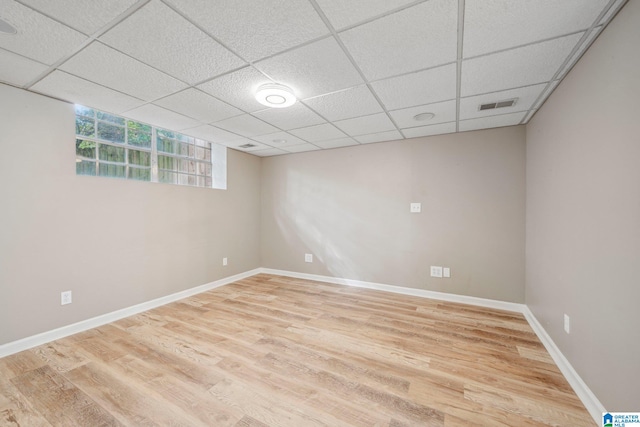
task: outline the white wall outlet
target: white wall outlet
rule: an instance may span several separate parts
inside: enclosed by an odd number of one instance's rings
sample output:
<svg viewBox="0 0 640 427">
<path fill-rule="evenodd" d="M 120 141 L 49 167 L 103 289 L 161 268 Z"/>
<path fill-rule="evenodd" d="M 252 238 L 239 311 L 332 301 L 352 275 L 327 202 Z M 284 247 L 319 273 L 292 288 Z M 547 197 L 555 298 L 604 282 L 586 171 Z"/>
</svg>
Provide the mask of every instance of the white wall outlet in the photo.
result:
<svg viewBox="0 0 640 427">
<path fill-rule="evenodd" d="M 564 314 L 564 329 L 567 334 L 571 333 L 570 332 L 570 317 L 566 314 Z"/>
<path fill-rule="evenodd" d="M 443 277 L 448 278 L 452 277 L 451 276 L 451 272 L 450 269 L 451 268 L 445 267 L 443 269 Z"/>
<path fill-rule="evenodd" d="M 421 203 L 410 203 L 410 212 L 413 213 L 420 213 L 421 211 Z"/>
<path fill-rule="evenodd" d="M 222 261 L 222 265 L 225 266 L 229 265 L 228 264 L 228 259 L 227 257 L 223 257 Z"/>
<path fill-rule="evenodd" d="M 314 262 L 313 261 L 313 255 L 308 253 L 306 253 L 305 256 L 305 262 L 310 263 Z"/>
<path fill-rule="evenodd" d="M 71 304 L 72 302 L 72 291 L 63 291 L 65 292 L 61 292 L 61 305 Z"/>
<path fill-rule="evenodd" d="M 431 273 L 431 277 L 435 277 L 442 278 L 443 276 L 443 268 L 440 266 L 431 266 L 430 268 Z"/>
</svg>

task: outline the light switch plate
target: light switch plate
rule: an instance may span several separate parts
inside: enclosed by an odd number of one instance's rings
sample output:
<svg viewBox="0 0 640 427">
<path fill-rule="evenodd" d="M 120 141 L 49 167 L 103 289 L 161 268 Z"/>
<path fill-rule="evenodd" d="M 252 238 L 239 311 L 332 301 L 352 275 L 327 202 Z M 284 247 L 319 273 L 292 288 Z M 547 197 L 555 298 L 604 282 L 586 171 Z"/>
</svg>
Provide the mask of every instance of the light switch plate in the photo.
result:
<svg viewBox="0 0 640 427">
<path fill-rule="evenodd" d="M 444 267 L 443 270 L 443 277 L 448 278 L 452 277 L 451 276 L 450 268 L 448 267 Z"/>
</svg>

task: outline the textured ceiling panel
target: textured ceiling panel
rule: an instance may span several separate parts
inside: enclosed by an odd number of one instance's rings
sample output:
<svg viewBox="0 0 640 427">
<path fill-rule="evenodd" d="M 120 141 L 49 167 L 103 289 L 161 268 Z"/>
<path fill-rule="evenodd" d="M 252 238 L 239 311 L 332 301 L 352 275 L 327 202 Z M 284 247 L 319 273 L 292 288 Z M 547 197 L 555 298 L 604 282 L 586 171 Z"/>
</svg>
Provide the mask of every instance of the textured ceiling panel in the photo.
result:
<svg viewBox="0 0 640 427">
<path fill-rule="evenodd" d="M 0 82 L 5 82 L 17 86 L 22 86 L 28 83 L 35 78 L 48 69 L 48 67 L 42 64 L 23 57 L 8 51 L 0 49 L 0 64 L 3 64 L 0 68 Z"/>
<path fill-rule="evenodd" d="M 388 131 L 395 130 L 395 126 L 384 112 L 372 115 L 366 116 L 339 121 L 334 122 L 335 125 L 347 134 L 351 136 L 355 136 L 367 134 L 378 133 Z"/>
<path fill-rule="evenodd" d="M 280 132 L 272 133 L 270 134 L 252 137 L 255 140 L 274 147 L 284 147 L 292 145 L 299 145 L 307 142 L 293 135 L 286 132 Z"/>
<path fill-rule="evenodd" d="M 301 144 L 303 145 L 299 145 L 289 146 L 282 149 L 286 151 L 292 153 L 304 152 L 313 151 L 319 150 L 320 148 L 314 145 L 310 144 Z"/>
<path fill-rule="evenodd" d="M 443 102 L 392 111 L 389 113 L 400 128 L 406 128 L 417 127 L 442 123 L 451 122 L 456 120 L 456 100 L 452 100 Z M 430 113 L 435 114 L 433 118 L 426 120 L 417 120 L 413 117 L 426 113 Z"/>
<path fill-rule="evenodd" d="M 176 112 L 178 112 L 202 122 L 209 123 L 222 120 L 231 117 L 243 114 L 242 111 L 211 96 L 199 90 L 192 88 L 167 96 L 153 103 Z"/>
<path fill-rule="evenodd" d="M 292 130 L 291 133 L 308 142 L 312 142 L 342 138 L 348 136 L 332 125 L 327 123 L 299 129 Z"/>
<path fill-rule="evenodd" d="M 244 138 L 239 135 L 215 127 L 210 125 L 203 125 L 184 130 L 184 133 L 191 136 L 205 140 L 218 143 L 228 143 L 242 139 Z"/>
<path fill-rule="evenodd" d="M 305 100 L 304 102 L 328 120 L 332 121 L 345 119 L 382 112 L 382 108 L 369 89 L 366 85 L 363 85 L 352 88 Z"/>
<path fill-rule="evenodd" d="M 267 83 L 273 83 L 270 79 L 266 78 L 263 74 L 250 67 L 247 67 L 217 78 L 198 86 L 198 88 L 234 106 L 247 112 L 252 112 L 264 109 L 265 107 L 256 101 L 255 96 L 256 89 L 260 86 Z"/>
<path fill-rule="evenodd" d="M 278 155 L 287 154 L 288 152 L 278 149 L 273 148 L 269 148 L 267 149 L 263 149 L 252 152 L 252 154 L 261 157 L 274 156 Z"/>
<path fill-rule="evenodd" d="M 521 0 L 517 1 L 509 0 L 483 0 L 465 2 L 464 53 L 464 57 L 470 57 L 495 51 L 514 47 L 546 39 L 586 30 L 592 25 L 609 0 Z"/>
<path fill-rule="evenodd" d="M 433 103 L 455 98 L 456 96 L 456 68 L 455 64 L 450 64 L 445 66 L 375 82 L 371 84 L 374 90 L 385 105 L 387 109 L 392 110 L 408 107 Z"/>
<path fill-rule="evenodd" d="M 499 127 L 510 126 L 519 124 L 522 119 L 523 119 L 528 112 L 516 112 L 518 113 L 513 113 L 495 116 L 460 121 L 459 126 L 459 131 L 466 131 Z"/>
<path fill-rule="evenodd" d="M 316 0 L 324 13 L 332 25 L 336 30 L 353 25 L 386 13 L 395 9 L 414 2 L 414 0 L 353 0 L 349 1 L 339 0 Z"/>
<path fill-rule="evenodd" d="M 274 54 L 328 34 L 328 30 L 317 13 L 308 0 L 288 0 L 284 1 L 262 0 L 170 0 L 177 8 L 215 37 L 246 60 L 254 61 Z"/>
<path fill-rule="evenodd" d="M 138 0 L 118 0 L 98 1 L 76 0 L 21 0 L 21 2 L 34 8 L 71 27 L 88 35 L 90 35 L 94 33 L 135 4 Z"/>
<path fill-rule="evenodd" d="M 323 123 L 326 121 L 308 108 L 308 107 L 298 102 L 292 106 L 287 108 L 270 108 L 253 113 L 253 115 L 281 129 L 287 130 L 291 129 L 305 127 Z"/>
<path fill-rule="evenodd" d="M 575 46 L 582 33 L 572 35 L 490 55 L 463 61 L 462 68 L 462 79 L 461 88 L 462 96 L 467 96 L 519 87 L 549 81 L 554 75 Z"/>
<path fill-rule="evenodd" d="M 357 136 L 354 139 L 361 143 L 374 143 L 386 141 L 397 140 L 403 139 L 403 136 L 398 131 L 394 130 L 395 131 L 390 131 L 372 134 L 367 135 Z"/>
<path fill-rule="evenodd" d="M 102 110 L 113 113 L 119 114 L 142 105 L 144 101 L 99 85 L 94 83 L 58 70 L 56 70 L 47 76 L 32 87 L 32 90 L 64 100 L 87 106 L 100 105 Z"/>
<path fill-rule="evenodd" d="M 403 132 L 407 138 L 411 138 L 429 136 L 451 133 L 456 132 L 456 125 L 454 121 L 450 123 L 445 123 L 426 126 L 416 127 L 408 129 L 403 130 Z"/>
<path fill-rule="evenodd" d="M 314 142 L 314 144 L 324 149 L 338 148 L 356 145 L 360 145 L 357 141 L 352 138 L 340 138 L 331 140 Z"/>
<path fill-rule="evenodd" d="M 193 119 L 152 104 L 147 104 L 124 113 L 129 118 L 160 127 L 167 126 L 167 129 L 180 131 L 181 130 L 195 127 L 200 123 Z"/>
<path fill-rule="evenodd" d="M 95 42 L 63 64 L 59 69 L 147 101 L 151 101 L 177 91 L 184 89 L 187 85 L 173 78 L 111 48 L 100 43 Z"/>
<path fill-rule="evenodd" d="M 355 86 L 364 82 L 336 41 L 332 38 L 327 38 L 322 40 L 257 63 L 256 67 L 273 79 L 280 83 L 286 84 L 292 88 L 298 98 L 303 99 Z"/>
<path fill-rule="evenodd" d="M 346 31 L 339 35 L 349 51 L 367 78 L 373 80 L 445 64 L 456 60 L 457 50 L 457 2 L 446 0 L 431 0 L 429 1 Z"/>
<path fill-rule="evenodd" d="M 143 7 L 119 25 L 102 36 L 100 40 L 109 45 L 178 79 L 194 84 L 243 66 L 245 62 L 229 51 L 181 16 L 158 0 L 154 0 Z M 154 34 L 154 37 L 146 37 L 147 34 Z"/>
<path fill-rule="evenodd" d="M 460 104 L 460 120 L 496 115 L 500 115 L 515 112 L 524 111 L 530 109 L 535 101 L 546 87 L 546 83 L 542 84 L 488 94 L 470 97 L 462 98 Z M 511 107 L 484 110 L 480 111 L 479 108 L 481 104 L 491 103 L 508 100 L 517 98 L 515 104 Z"/>
<path fill-rule="evenodd" d="M 272 133 L 278 131 L 278 129 L 269 124 L 262 121 L 248 114 L 245 114 L 214 123 L 215 126 L 238 134 L 247 137 Z"/>
<path fill-rule="evenodd" d="M 17 30 L 17 34 L 11 35 L 0 34 L 0 47 L 43 63 L 51 65 L 81 46 L 87 39 L 85 35 L 36 12 L 31 9 L 11 0 L 0 0 L 0 16 Z"/>
</svg>

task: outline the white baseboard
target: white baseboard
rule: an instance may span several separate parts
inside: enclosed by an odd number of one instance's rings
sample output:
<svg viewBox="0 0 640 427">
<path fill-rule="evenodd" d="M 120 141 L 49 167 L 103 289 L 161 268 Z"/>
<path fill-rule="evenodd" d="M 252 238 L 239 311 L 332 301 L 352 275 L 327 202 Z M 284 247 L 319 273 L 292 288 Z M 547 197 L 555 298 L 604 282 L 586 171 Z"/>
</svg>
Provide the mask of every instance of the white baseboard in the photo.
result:
<svg viewBox="0 0 640 427">
<path fill-rule="evenodd" d="M 59 339 L 100 326 L 182 299 L 252 276 L 259 273 L 261 269 L 256 269 L 250 271 L 231 276 L 202 285 L 142 303 L 85 320 L 69 325 L 22 339 L 5 344 L 0 346 L 0 358 L 13 354 Z"/>
<path fill-rule="evenodd" d="M 547 350 L 558 367 L 586 408 L 598 426 L 601 425 L 602 417 L 602 413 L 607 411 L 604 406 L 581 378 L 575 370 L 531 311 L 526 305 L 523 314 L 534 331 Z"/>
<path fill-rule="evenodd" d="M 522 304 L 489 299 L 446 293 L 377 283 L 357 280 L 337 278 L 333 277 L 280 270 L 261 268 L 260 272 L 266 274 L 278 275 L 296 278 L 319 281 L 329 283 L 372 289 L 438 300 L 467 304 L 496 309 L 522 313 L 526 306 Z"/>
</svg>

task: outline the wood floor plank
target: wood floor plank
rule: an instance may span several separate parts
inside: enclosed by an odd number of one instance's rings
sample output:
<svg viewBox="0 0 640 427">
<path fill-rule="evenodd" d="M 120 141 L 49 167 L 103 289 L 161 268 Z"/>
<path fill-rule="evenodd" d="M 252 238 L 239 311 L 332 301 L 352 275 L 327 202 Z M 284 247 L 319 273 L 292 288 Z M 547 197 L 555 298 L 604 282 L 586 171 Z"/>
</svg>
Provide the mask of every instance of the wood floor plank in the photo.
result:
<svg viewBox="0 0 640 427">
<path fill-rule="evenodd" d="M 131 317 L 0 359 L 0 426 L 161 425 L 252 427 L 360 426 L 365 427 L 458 426 L 591 426 L 595 424 L 525 319 L 520 313 L 267 274 L 260 274 Z"/>
</svg>

